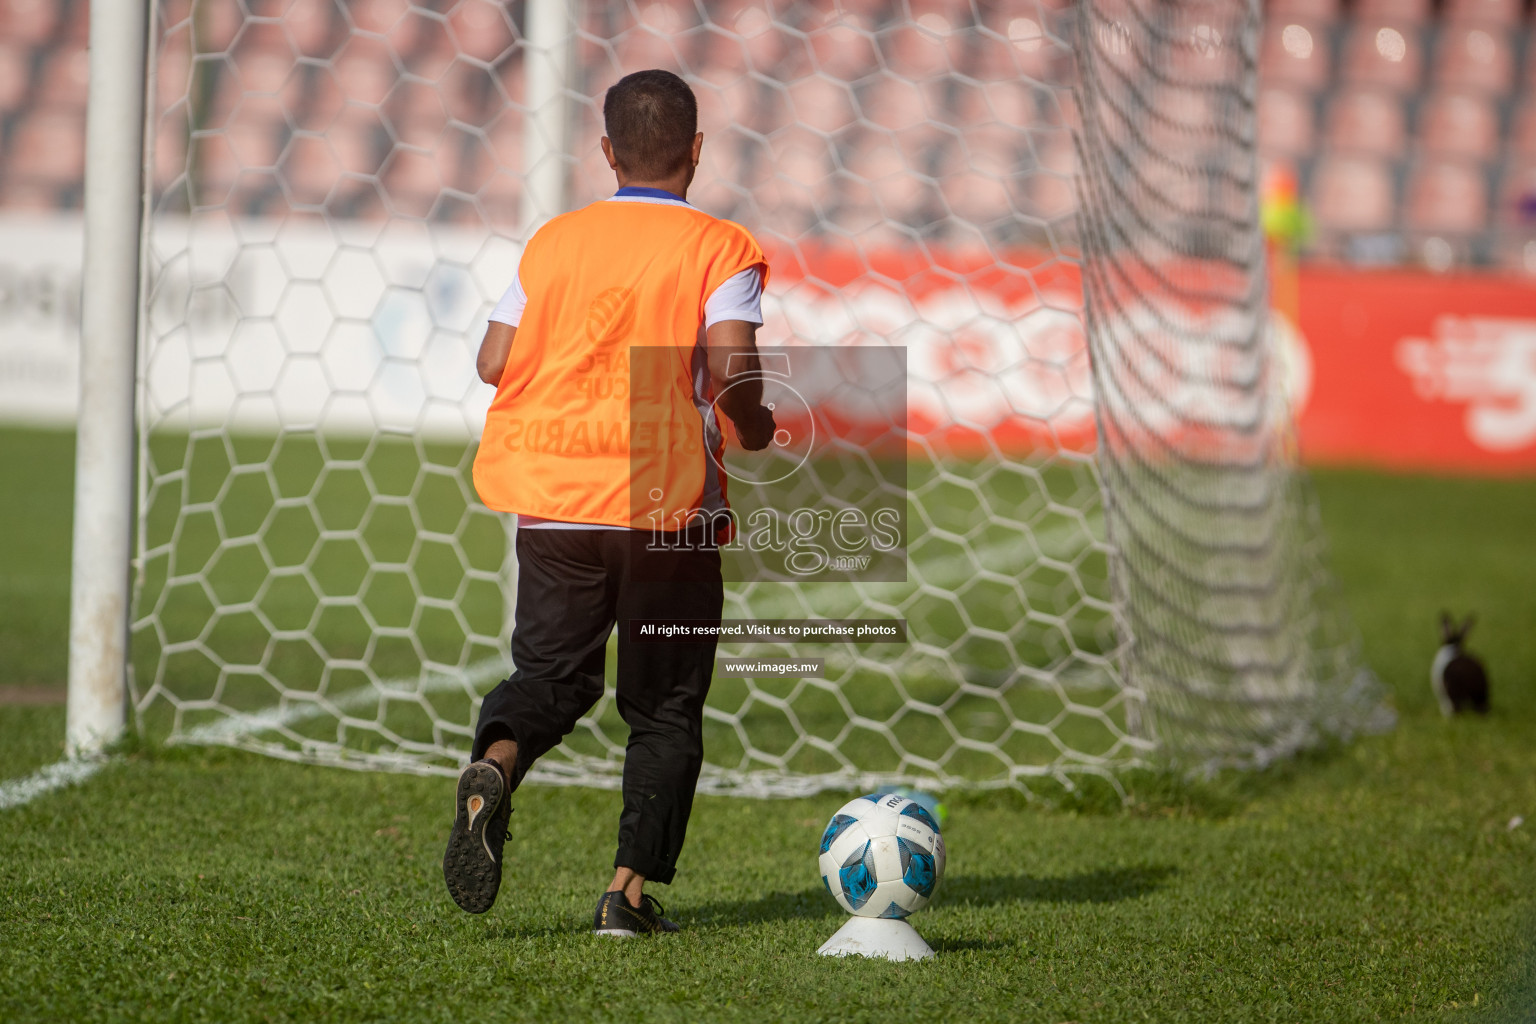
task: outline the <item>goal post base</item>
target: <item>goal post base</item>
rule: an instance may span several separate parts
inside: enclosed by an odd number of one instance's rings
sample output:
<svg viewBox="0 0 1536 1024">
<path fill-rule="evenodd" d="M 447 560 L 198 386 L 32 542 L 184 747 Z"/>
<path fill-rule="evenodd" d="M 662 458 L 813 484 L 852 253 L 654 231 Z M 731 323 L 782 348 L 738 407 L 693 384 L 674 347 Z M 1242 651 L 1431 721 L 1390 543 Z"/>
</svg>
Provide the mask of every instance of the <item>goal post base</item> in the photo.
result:
<svg viewBox="0 0 1536 1024">
<path fill-rule="evenodd" d="M 937 955 L 910 923 L 904 920 L 856 917 L 850 918 L 817 952 L 824 956 L 861 956 L 882 958 L 894 961 L 919 960 L 931 958 Z"/>
</svg>

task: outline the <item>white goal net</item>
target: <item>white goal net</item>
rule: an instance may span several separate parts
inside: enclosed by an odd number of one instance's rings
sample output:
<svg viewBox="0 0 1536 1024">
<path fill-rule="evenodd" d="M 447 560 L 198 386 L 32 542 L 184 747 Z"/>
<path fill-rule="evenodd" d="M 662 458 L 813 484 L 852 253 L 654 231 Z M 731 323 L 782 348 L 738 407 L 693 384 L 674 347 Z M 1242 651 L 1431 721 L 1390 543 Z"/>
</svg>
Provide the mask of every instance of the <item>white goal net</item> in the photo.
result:
<svg viewBox="0 0 1536 1024">
<path fill-rule="evenodd" d="M 487 314 L 509 282 L 521 243 L 543 218 L 609 194 L 614 183 L 598 147 L 602 93 L 623 74 L 654 66 L 679 71 L 698 93 L 705 154 L 689 200 L 749 227 L 768 249 L 772 269 L 760 345 L 900 351 L 905 413 L 872 424 L 900 443 L 862 458 L 904 489 L 905 576 L 787 584 L 759 577 L 727 587 L 729 620 L 903 619 L 908 643 L 732 644 L 722 654 L 822 658 L 816 678 L 717 677 L 707 709 L 703 790 L 780 794 L 894 781 L 1035 791 L 1170 756 L 1200 763 L 1261 761 L 1358 727 L 1380 703 L 1329 593 L 1305 494 L 1285 455 L 1254 209 L 1253 62 L 1257 14 L 1244 4 L 804 3 L 159 0 L 152 33 L 145 320 L 140 361 L 140 508 L 132 637 L 132 693 L 140 730 L 178 742 L 222 743 L 318 763 L 448 772 L 466 758 L 480 697 L 507 673 L 515 567 L 508 523 L 477 503 L 468 474 L 490 390 L 474 377 L 474 353 Z M 542 781 L 617 785 L 625 733 L 609 694 L 531 777 Z M 829 470 L 799 478 L 810 499 L 841 508 L 847 444 Z M 1083 150 L 1085 209 L 1074 197 Z"/>
<path fill-rule="evenodd" d="M 1317 742 L 1390 722 L 1377 681 L 1360 663 L 1356 640 L 1323 557 L 1314 503 L 1304 476 L 1294 469 L 1287 390 L 1286 325 L 1268 309 L 1264 240 L 1259 224 L 1256 96 L 1260 6 L 1251 0 L 1082 0 L 1077 36 L 1085 316 L 1100 430 L 1097 462 L 1103 477 L 1117 601 L 1134 640 L 1125 662 L 1127 682 L 1148 696 L 1155 738 L 1196 764 L 1262 764 Z"/>
</svg>

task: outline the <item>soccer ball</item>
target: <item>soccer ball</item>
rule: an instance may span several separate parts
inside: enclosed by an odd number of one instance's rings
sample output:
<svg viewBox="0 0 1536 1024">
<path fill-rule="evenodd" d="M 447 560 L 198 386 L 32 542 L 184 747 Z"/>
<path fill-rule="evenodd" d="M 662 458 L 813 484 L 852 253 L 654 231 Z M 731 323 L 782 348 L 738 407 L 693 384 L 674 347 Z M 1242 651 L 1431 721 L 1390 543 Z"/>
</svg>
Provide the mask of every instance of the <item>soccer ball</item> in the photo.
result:
<svg viewBox="0 0 1536 1024">
<path fill-rule="evenodd" d="M 932 816 L 916 802 L 898 794 L 875 794 L 851 800 L 833 816 L 820 841 L 819 871 L 830 894 L 848 912 L 861 917 L 903 918 L 927 905 L 943 873 L 946 853 L 939 826 Z"/>
</svg>

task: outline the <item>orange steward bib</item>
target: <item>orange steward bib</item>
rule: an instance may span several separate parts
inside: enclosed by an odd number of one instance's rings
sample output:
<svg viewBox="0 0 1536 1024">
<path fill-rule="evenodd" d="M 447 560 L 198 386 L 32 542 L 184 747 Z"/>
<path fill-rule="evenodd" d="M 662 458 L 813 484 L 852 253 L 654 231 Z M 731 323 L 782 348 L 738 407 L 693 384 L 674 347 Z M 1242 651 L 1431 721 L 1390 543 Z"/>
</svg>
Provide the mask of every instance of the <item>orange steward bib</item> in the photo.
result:
<svg viewBox="0 0 1536 1024">
<path fill-rule="evenodd" d="M 723 475 L 713 468 L 695 388 L 696 352 L 708 296 L 733 275 L 757 265 L 767 275 L 764 253 L 747 230 L 689 207 L 630 201 L 602 201 L 553 219 L 532 237 L 521 256 L 519 278 L 528 299 L 495 397 L 488 412 L 472 475 L 481 500 L 490 508 L 560 521 L 626 527 L 676 529 L 700 506 L 709 481 L 723 494 Z"/>
</svg>

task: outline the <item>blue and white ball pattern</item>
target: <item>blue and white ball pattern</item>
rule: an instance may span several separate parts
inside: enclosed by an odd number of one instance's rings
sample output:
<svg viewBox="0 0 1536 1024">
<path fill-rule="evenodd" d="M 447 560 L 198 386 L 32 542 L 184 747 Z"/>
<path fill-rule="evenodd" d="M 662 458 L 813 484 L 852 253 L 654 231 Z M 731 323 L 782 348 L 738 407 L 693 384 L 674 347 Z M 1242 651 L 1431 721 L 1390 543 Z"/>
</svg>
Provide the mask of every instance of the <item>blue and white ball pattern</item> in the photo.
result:
<svg viewBox="0 0 1536 1024">
<path fill-rule="evenodd" d="M 941 879 L 945 862 L 945 846 L 936 820 L 916 802 L 896 794 L 861 796 L 845 805 L 832 818 L 822 837 L 818 865 L 825 887 L 843 909 L 857 916 L 880 918 L 903 918 L 927 905 Z"/>
</svg>

